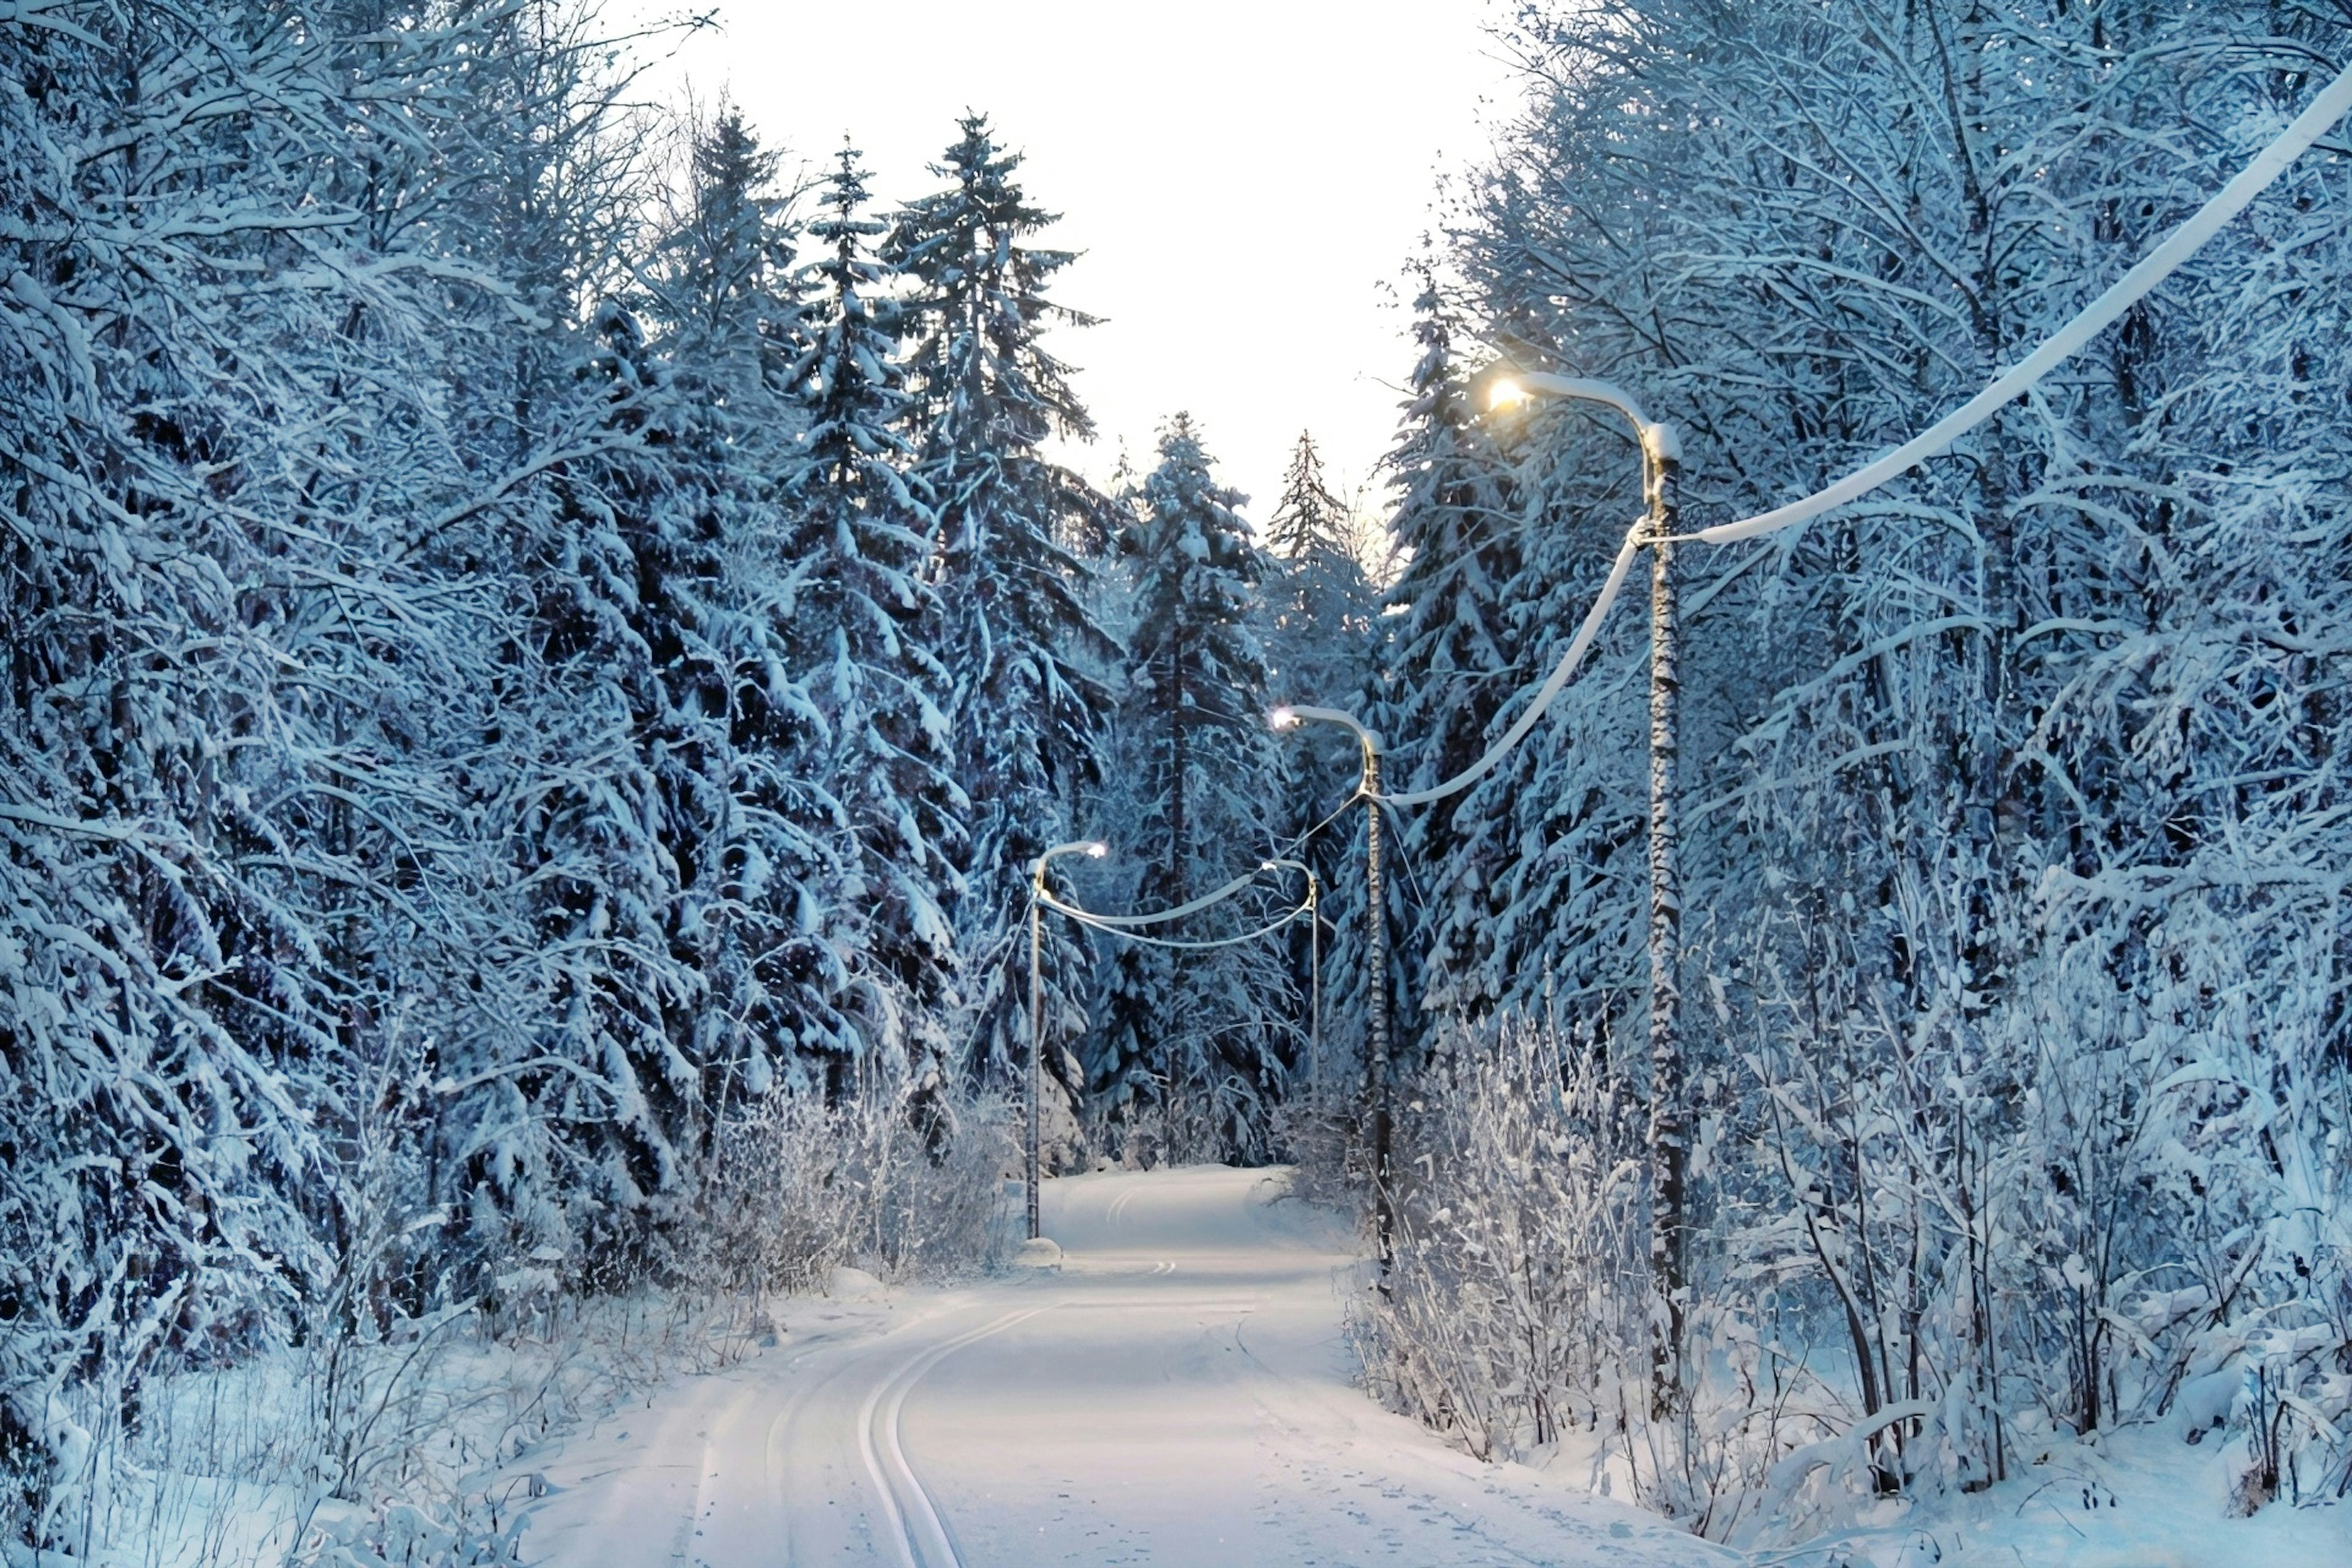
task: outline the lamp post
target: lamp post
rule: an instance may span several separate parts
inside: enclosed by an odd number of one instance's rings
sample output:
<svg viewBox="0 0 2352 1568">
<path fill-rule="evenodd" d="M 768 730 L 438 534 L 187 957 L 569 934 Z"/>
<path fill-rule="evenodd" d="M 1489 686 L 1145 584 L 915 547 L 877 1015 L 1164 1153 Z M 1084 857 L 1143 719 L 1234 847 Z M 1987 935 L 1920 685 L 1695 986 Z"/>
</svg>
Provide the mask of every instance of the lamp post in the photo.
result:
<svg viewBox="0 0 2352 1568">
<path fill-rule="evenodd" d="M 1391 1262 L 1393 1219 L 1389 1181 L 1392 1098 L 1385 919 L 1382 900 L 1381 834 L 1379 805 L 1381 752 L 1378 737 L 1345 710 L 1308 705 L 1284 705 L 1268 713 L 1269 725 L 1283 733 L 1307 721 L 1339 724 L 1356 735 L 1361 749 L 1361 771 L 1357 794 L 1366 805 L 1368 1010 L 1367 1051 L 1372 1101 L 1372 1165 L 1376 1236 L 1383 1275 Z"/>
<path fill-rule="evenodd" d="M 1535 395 L 1584 401 L 1612 407 L 1631 424 L 1641 448 L 1652 562 L 1649 816 L 1648 824 L 1651 1101 L 1647 1140 L 1654 1181 L 1651 1258 L 1664 1310 L 1664 1334 L 1653 1341 L 1654 1407 L 1663 1416 L 1680 1401 L 1688 1251 L 1686 1069 L 1680 1044 L 1678 977 L 1680 905 L 1675 859 L 1677 764 L 1677 631 L 1673 546 L 1681 452 L 1672 427 L 1647 419 L 1629 393 L 1607 382 L 1526 372 L 1494 384 L 1489 405 L 1497 409 Z"/>
<path fill-rule="evenodd" d="M 1030 920 L 1030 982 L 1031 1049 L 1029 1054 L 1025 1141 L 1026 1226 L 1028 1238 L 1034 1239 L 1040 1236 L 1040 1110 L 1044 1037 L 1042 967 L 1042 901 L 1045 889 L 1046 867 L 1051 860 L 1066 854 L 1082 854 L 1096 859 L 1108 854 L 1108 845 L 1098 839 L 1066 842 L 1048 848 L 1033 862 Z"/>
</svg>

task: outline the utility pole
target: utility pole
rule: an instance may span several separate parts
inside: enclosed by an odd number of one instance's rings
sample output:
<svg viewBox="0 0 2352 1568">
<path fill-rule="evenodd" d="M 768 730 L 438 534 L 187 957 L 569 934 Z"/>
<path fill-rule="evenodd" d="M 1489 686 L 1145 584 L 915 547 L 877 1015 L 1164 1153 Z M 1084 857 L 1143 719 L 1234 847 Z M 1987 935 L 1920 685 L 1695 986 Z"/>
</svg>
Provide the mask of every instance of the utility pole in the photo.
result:
<svg viewBox="0 0 2352 1568">
<path fill-rule="evenodd" d="M 1033 862 L 1030 907 L 1030 1045 L 1027 1078 L 1025 1142 L 1026 1237 L 1033 1240 L 1040 1237 L 1042 1059 L 1045 1042 L 1042 968 L 1042 919 L 1047 864 L 1058 856 L 1076 853 L 1100 859 L 1108 848 L 1099 840 L 1080 840 L 1059 844 L 1045 850 Z"/>
<path fill-rule="evenodd" d="M 1676 513 L 1679 460 L 1671 435 L 1653 439 L 1654 425 L 1643 430 L 1651 531 L 1652 574 L 1649 837 L 1648 840 L 1651 1087 L 1647 1143 L 1654 1180 L 1651 1259 L 1664 1320 L 1653 1339 L 1653 1415 L 1663 1419 L 1679 1408 L 1685 1394 L 1681 1362 L 1688 1302 L 1688 1121 L 1685 1065 L 1679 1028 L 1680 898 L 1676 868 L 1677 721 L 1677 626 L 1672 535 Z"/>
<path fill-rule="evenodd" d="M 1339 724 L 1355 734 L 1361 751 L 1361 769 L 1357 794 L 1366 807 L 1367 986 L 1367 1086 L 1371 1102 L 1372 1180 L 1376 1235 L 1383 1282 L 1392 1260 L 1394 1226 L 1390 1165 L 1392 1133 L 1393 1079 L 1389 1005 L 1388 959 L 1382 889 L 1382 838 L 1380 816 L 1381 752 L 1379 738 L 1352 715 L 1337 709 L 1287 703 L 1268 712 L 1268 724 L 1277 732 L 1286 732 L 1307 720 Z"/>
<path fill-rule="evenodd" d="M 1365 736 L 1362 791 L 1366 809 L 1368 974 L 1370 990 L 1368 1001 L 1368 1049 L 1372 1103 L 1372 1167 L 1376 1235 L 1381 1276 L 1385 1282 L 1393 1259 L 1393 1215 L 1390 1165 L 1392 1133 L 1392 1098 L 1387 946 L 1382 878 L 1380 755 L 1369 734 Z"/>
<path fill-rule="evenodd" d="M 1658 1300 L 1652 1328 L 1653 1415 L 1663 1419 L 1682 1408 L 1686 1397 L 1682 1357 L 1688 1310 L 1688 1144 L 1687 1074 L 1679 1025 L 1680 900 L 1675 861 L 1677 767 L 1677 633 L 1673 535 L 1677 512 L 1680 447 L 1673 427 L 1647 420 L 1629 393 L 1607 382 L 1531 373 L 1498 381 L 1490 391 L 1490 405 L 1498 408 L 1531 396 L 1560 397 L 1603 405 L 1622 414 L 1633 426 L 1642 455 L 1646 541 L 1652 552 L 1650 757 L 1648 829 L 1651 1082 L 1646 1144 L 1651 1183 L 1650 1259 Z"/>
</svg>

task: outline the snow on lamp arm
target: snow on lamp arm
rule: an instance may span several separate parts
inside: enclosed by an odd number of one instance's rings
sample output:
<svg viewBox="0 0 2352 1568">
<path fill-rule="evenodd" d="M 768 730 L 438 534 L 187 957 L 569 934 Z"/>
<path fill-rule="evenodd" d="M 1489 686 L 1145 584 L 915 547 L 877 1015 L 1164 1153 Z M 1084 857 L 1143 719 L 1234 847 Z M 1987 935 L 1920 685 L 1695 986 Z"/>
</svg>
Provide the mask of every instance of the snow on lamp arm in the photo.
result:
<svg viewBox="0 0 2352 1568">
<path fill-rule="evenodd" d="M 1605 405 L 1620 413 L 1632 426 L 1644 458 L 1644 493 L 1656 524 L 1660 473 L 1681 461 L 1679 438 L 1671 426 L 1648 420 L 1631 394 L 1612 383 L 1597 379 L 1567 377 L 1542 372 L 1518 372 L 1496 378 L 1487 389 L 1488 413 L 1497 413 L 1540 397 L 1581 401 Z"/>
<path fill-rule="evenodd" d="M 1031 1048 L 1029 1052 L 1025 1138 L 1026 1231 L 1030 1240 L 1040 1236 L 1040 1110 L 1044 1038 L 1042 967 L 1042 917 L 1047 865 L 1056 858 L 1077 853 L 1097 860 L 1108 855 L 1108 846 L 1101 840 L 1087 839 L 1065 842 L 1047 848 L 1033 861 L 1030 919 L 1030 979 Z"/>
</svg>

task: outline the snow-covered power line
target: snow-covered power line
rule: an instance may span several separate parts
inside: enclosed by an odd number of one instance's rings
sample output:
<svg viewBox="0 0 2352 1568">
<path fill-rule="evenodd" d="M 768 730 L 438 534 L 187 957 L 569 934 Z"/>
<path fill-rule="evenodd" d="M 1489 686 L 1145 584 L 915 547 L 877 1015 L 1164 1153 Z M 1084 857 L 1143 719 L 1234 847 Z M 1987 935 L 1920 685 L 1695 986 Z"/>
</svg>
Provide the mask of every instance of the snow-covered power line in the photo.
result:
<svg viewBox="0 0 2352 1568">
<path fill-rule="evenodd" d="M 1479 759 L 1456 775 L 1436 785 L 1418 791 L 1380 795 L 1378 798 L 1395 807 L 1431 804 L 1460 793 L 1492 771 L 1534 728 L 1580 666 L 1617 597 L 1644 537 L 1645 517 L 1630 527 L 1602 588 L 1570 644 L 1520 719 Z"/>
<path fill-rule="evenodd" d="M 1168 910 L 1142 915 L 1116 916 L 1079 910 L 1049 898 L 1047 901 L 1050 906 L 1106 927 L 1116 928 L 1141 927 L 1171 921 L 1200 911 L 1235 896 L 1274 866 L 1269 861 L 1188 902 Z"/>
<path fill-rule="evenodd" d="M 1204 951 L 1236 945 L 1260 939 L 1280 930 L 1313 909 L 1307 900 L 1258 928 L 1229 937 L 1209 940 L 1189 941 L 1151 936 L 1129 928 L 1114 926 L 1090 912 L 1048 895 L 1040 900 L 1042 907 L 1051 909 L 1086 925 L 1130 941 L 1163 948 L 1186 951 Z"/>
<path fill-rule="evenodd" d="M 1210 950 L 1257 940 L 1286 926 L 1302 914 L 1311 914 L 1318 907 L 1320 888 L 1311 868 L 1296 860 L 1266 860 L 1254 869 L 1183 905 L 1144 915 L 1117 916 L 1098 913 L 1065 901 L 1040 888 L 1037 896 L 1039 906 L 1053 910 L 1085 925 L 1149 945 L 1188 951 Z M 1286 868 L 1298 870 L 1308 878 L 1307 895 L 1301 904 L 1256 929 L 1233 936 L 1213 940 L 1185 941 L 1146 935 L 1135 928 L 1173 921 L 1235 897 L 1264 874 Z"/>
<path fill-rule="evenodd" d="M 2352 68 L 2346 68 L 2271 143 L 2164 241 L 2023 360 L 1923 434 L 1811 496 L 1747 518 L 1679 535 L 1667 542 L 1729 543 L 1795 527 L 1863 496 L 1949 447 L 2089 342 L 2200 250 L 2352 107 Z M 1489 773 L 1530 732 L 1574 675 L 1621 591 L 1634 554 L 1645 539 L 1643 520 L 1630 529 L 1607 579 L 1570 646 L 1512 728 L 1465 770 L 1430 788 L 1378 797 L 1396 806 L 1427 805 L 1456 795 Z"/>
<path fill-rule="evenodd" d="M 1799 525 L 1874 489 L 1927 458 L 1942 454 L 1957 440 L 2081 349 L 2194 255 L 2352 106 L 2352 68 L 2347 68 L 2271 144 L 2161 244 L 2032 353 L 1951 414 L 1909 442 L 1811 497 L 1770 510 L 1677 537 L 1714 543 L 1733 542 Z"/>
</svg>

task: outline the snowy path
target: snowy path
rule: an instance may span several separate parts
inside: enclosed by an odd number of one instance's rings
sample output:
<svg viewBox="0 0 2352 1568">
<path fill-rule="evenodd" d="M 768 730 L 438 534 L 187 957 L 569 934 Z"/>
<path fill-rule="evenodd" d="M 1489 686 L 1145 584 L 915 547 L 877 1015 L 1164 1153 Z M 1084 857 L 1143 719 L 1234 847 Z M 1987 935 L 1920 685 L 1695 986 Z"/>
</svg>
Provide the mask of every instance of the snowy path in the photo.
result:
<svg viewBox="0 0 2352 1568">
<path fill-rule="evenodd" d="M 896 1568 L 1025 1568 L 1032 1564 L 1612 1564 L 1721 1563 L 1729 1557 L 1639 1513 L 1521 1468 L 1481 1467 L 1372 1405 L 1350 1384 L 1334 1274 L 1353 1262 L 1311 1214 L 1267 1202 L 1264 1173 L 1203 1169 L 1059 1180 L 1045 1191 L 1045 1228 L 1068 1250 L 1064 1272 L 896 1298 L 880 1333 L 817 1332 L 795 1321 L 782 1346 L 729 1372 L 680 1383 L 623 1424 L 576 1440 L 546 1472 L 559 1490 L 541 1504 L 526 1538 L 527 1556 L 551 1568 L 875 1564 Z"/>
</svg>

